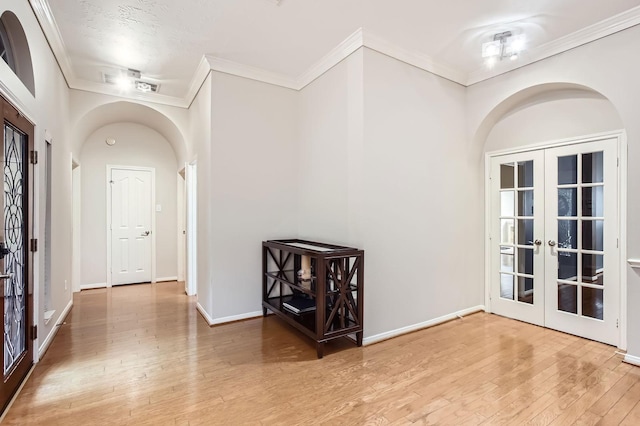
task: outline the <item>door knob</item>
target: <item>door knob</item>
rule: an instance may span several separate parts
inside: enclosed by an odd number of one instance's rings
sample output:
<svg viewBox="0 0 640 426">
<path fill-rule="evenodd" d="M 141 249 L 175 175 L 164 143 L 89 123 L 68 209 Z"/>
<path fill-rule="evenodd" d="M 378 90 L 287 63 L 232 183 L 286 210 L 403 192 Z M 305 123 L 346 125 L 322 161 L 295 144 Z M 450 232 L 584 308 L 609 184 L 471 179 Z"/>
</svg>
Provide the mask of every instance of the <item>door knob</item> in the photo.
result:
<svg viewBox="0 0 640 426">
<path fill-rule="evenodd" d="M 140 235 L 142 236 L 148 236 L 150 233 L 150 231 L 145 231 L 145 232 Z"/>
<path fill-rule="evenodd" d="M 14 275 L 13 273 L 7 273 L 5 274 L 0 274 L 0 280 L 8 279 L 12 279 Z"/>
<path fill-rule="evenodd" d="M 543 242 L 539 239 L 536 239 L 534 242 L 534 243 L 536 246 L 540 246 L 542 243 Z"/>
<path fill-rule="evenodd" d="M 553 240 L 549 240 L 548 243 L 548 245 L 552 247 L 556 245 L 556 242 Z"/>
</svg>

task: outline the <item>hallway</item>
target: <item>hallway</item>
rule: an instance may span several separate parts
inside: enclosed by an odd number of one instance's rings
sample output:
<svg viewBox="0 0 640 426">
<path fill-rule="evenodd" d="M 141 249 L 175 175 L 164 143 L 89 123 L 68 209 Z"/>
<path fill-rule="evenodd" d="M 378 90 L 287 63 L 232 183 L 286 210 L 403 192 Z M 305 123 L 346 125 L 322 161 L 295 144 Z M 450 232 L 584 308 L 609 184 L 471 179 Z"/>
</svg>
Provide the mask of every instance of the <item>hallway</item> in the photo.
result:
<svg viewBox="0 0 640 426">
<path fill-rule="evenodd" d="M 578 421 L 588 424 L 640 424 L 640 369 L 621 362 L 613 347 L 493 315 L 479 314 L 360 349 L 348 342 L 335 341 L 327 345 L 324 359 L 317 360 L 312 342 L 274 318 L 251 320 L 210 328 L 195 310 L 195 299 L 184 295 L 182 283 L 170 282 L 84 291 L 74 295 L 74 307 L 42 361 L 38 364 L 2 424 L 92 425 L 276 424 L 322 423 L 429 424 L 521 424 L 530 420 L 536 424 L 571 424 Z"/>
</svg>

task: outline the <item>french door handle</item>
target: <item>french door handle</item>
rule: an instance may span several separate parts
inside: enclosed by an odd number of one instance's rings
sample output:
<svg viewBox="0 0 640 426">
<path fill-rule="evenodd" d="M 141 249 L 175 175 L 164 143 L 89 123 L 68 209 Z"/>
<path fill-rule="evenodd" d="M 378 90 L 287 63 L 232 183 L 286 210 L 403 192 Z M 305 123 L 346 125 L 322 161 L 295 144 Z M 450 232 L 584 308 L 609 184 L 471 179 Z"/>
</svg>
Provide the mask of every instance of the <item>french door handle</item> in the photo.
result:
<svg viewBox="0 0 640 426">
<path fill-rule="evenodd" d="M 8 273 L 6 274 L 0 274 L 0 280 L 9 279 L 13 278 L 14 274 L 12 273 Z"/>
<path fill-rule="evenodd" d="M 145 231 L 145 232 L 140 235 L 142 236 L 148 236 L 150 233 L 150 231 Z"/>
<path fill-rule="evenodd" d="M 536 239 L 534 242 L 534 243 L 536 246 L 540 246 L 542 243 L 543 242 L 539 239 Z"/>
<path fill-rule="evenodd" d="M 553 240 L 549 240 L 548 243 L 548 245 L 552 247 L 556 245 L 556 242 Z"/>
</svg>

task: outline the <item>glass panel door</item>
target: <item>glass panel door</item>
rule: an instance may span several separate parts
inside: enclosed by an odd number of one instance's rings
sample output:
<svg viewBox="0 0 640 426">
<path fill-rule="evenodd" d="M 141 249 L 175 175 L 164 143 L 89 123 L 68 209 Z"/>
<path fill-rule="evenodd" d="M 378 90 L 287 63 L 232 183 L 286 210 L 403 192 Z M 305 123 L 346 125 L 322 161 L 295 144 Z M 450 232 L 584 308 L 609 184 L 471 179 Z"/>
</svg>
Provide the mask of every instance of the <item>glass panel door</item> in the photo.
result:
<svg viewBox="0 0 640 426">
<path fill-rule="evenodd" d="M 618 194 L 617 139 L 614 138 L 528 152 L 492 157 L 490 168 L 491 213 L 490 258 L 490 308 L 491 312 L 614 345 L 619 343 L 618 323 L 620 308 L 620 264 L 618 244 Z"/>
<path fill-rule="evenodd" d="M 617 322 L 619 311 L 619 262 L 617 242 L 618 230 L 618 215 L 617 140 L 611 139 L 556 148 L 546 150 L 545 157 L 547 198 L 546 203 L 546 277 L 546 326 L 552 328 L 611 344 L 618 344 Z"/>
<path fill-rule="evenodd" d="M 33 126 L 10 105 L 4 99 L 0 98 L 3 115 L 2 137 L 0 151 L 2 155 L 3 191 L 0 198 L 0 286 L 4 291 L 0 308 L 4 314 L 3 329 L 3 379 L 0 383 L 0 408 L 4 409 L 24 379 L 33 363 L 33 345 L 31 330 L 33 314 L 32 253 L 26 248 L 31 237 L 33 186 L 30 176 L 33 168 L 28 161 L 28 154 L 33 148 Z"/>
<path fill-rule="evenodd" d="M 496 157 L 492 159 L 491 174 L 492 212 L 496 213 L 492 218 L 491 258 L 492 266 L 491 306 L 492 312 L 540 325 L 544 322 L 544 262 L 541 245 L 544 234 L 544 176 L 543 169 L 544 157 L 541 151 Z"/>
</svg>

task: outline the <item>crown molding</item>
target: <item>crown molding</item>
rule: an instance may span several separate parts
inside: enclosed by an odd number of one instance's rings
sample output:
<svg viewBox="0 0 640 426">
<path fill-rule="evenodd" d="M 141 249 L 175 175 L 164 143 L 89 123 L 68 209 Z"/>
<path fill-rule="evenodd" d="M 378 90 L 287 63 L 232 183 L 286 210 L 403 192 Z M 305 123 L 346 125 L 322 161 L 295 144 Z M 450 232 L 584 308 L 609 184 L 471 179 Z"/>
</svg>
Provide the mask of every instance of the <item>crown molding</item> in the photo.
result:
<svg viewBox="0 0 640 426">
<path fill-rule="evenodd" d="M 77 78 L 74 72 L 58 27 L 48 4 L 47 0 L 28 0 L 57 61 L 69 88 L 125 98 L 185 108 L 190 106 L 211 70 L 230 74 L 295 90 L 301 90 L 360 48 L 365 47 L 462 85 L 469 86 L 510 71 L 558 54 L 640 24 L 640 6 L 634 8 L 526 52 L 521 59 L 515 62 L 505 61 L 498 64 L 492 70 L 481 68 L 467 74 L 415 51 L 403 48 L 363 28 L 359 28 L 307 70 L 298 76 L 294 77 L 239 63 L 209 55 L 204 55 L 194 73 L 187 91 L 183 97 L 129 92 L 125 93 L 106 85 Z M 269 0 L 279 5 L 280 0 Z"/>
<path fill-rule="evenodd" d="M 629 10 L 557 39 L 533 49 L 527 51 L 525 57 L 515 62 L 504 62 L 497 65 L 495 69 L 489 70 L 482 68 L 470 73 L 465 85 L 469 86 L 507 72 L 576 48 L 583 45 L 608 36 L 640 24 L 640 5 Z"/>
<path fill-rule="evenodd" d="M 297 90 L 301 90 L 308 85 L 356 51 L 364 45 L 364 32 L 363 28 L 358 28 L 355 32 L 350 35 L 327 54 L 297 78 Z"/>
<path fill-rule="evenodd" d="M 296 80 L 285 75 L 269 71 L 256 67 L 246 65 L 209 55 L 204 55 L 209 65 L 211 70 L 231 74 L 237 76 L 283 87 L 291 89 L 298 90 L 298 85 Z"/>
<path fill-rule="evenodd" d="M 189 108 L 197 96 L 197 95 L 209 74 L 211 70 L 211 67 L 207 59 L 206 55 L 203 55 L 192 77 L 189 87 L 188 91 L 183 99 L 184 103 L 186 103 Z"/>
<path fill-rule="evenodd" d="M 71 63 L 67 54 L 67 51 L 58 26 L 54 18 L 47 0 L 29 0 L 32 9 L 48 42 L 54 56 L 61 69 L 63 75 L 66 80 L 69 87 L 71 87 L 71 83 L 76 80 Z"/>
<path fill-rule="evenodd" d="M 364 35 L 364 41 L 363 45 L 368 48 L 393 58 L 457 83 L 463 85 L 466 83 L 467 75 L 445 64 L 434 61 L 431 57 L 403 48 L 365 30 Z"/>
</svg>

